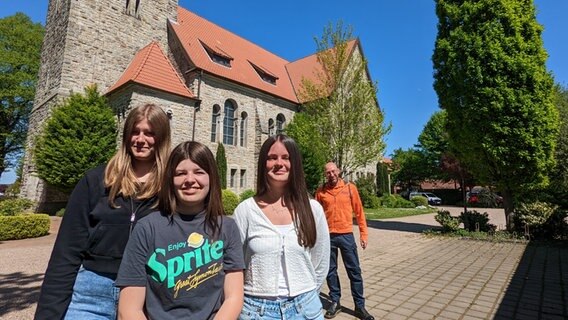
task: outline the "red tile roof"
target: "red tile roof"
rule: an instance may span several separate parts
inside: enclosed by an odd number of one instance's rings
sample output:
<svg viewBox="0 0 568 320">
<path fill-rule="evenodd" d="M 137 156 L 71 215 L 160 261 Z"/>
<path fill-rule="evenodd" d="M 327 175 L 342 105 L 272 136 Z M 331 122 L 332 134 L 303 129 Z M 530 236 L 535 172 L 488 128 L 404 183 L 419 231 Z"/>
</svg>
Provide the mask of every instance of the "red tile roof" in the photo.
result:
<svg viewBox="0 0 568 320">
<path fill-rule="evenodd" d="M 107 94 L 116 90 L 129 82 L 133 82 L 184 97 L 191 98 L 195 98 L 164 53 L 157 42 L 152 42 L 140 50 L 135 56 L 127 68 L 119 79 L 107 92 Z"/>
<path fill-rule="evenodd" d="M 232 33 L 209 21 L 181 7 L 178 7 L 178 22 L 171 22 L 172 27 L 185 51 L 195 67 L 210 73 L 247 86 L 252 87 L 270 94 L 292 102 L 299 103 L 286 69 L 287 61 L 251 42 Z M 232 58 L 229 68 L 212 61 L 203 44 L 216 53 L 227 58 Z M 263 80 L 251 64 L 258 66 L 263 71 L 277 79 L 275 85 Z"/>
<path fill-rule="evenodd" d="M 300 93 L 302 86 L 302 79 L 304 78 L 317 85 L 321 85 L 320 75 L 322 75 L 324 71 L 322 66 L 319 62 L 316 53 L 288 64 L 286 67 L 290 76 L 290 80 L 298 95 L 301 103 L 305 102 Z M 358 39 L 347 41 L 347 52 L 350 56 L 358 41 Z"/>
</svg>

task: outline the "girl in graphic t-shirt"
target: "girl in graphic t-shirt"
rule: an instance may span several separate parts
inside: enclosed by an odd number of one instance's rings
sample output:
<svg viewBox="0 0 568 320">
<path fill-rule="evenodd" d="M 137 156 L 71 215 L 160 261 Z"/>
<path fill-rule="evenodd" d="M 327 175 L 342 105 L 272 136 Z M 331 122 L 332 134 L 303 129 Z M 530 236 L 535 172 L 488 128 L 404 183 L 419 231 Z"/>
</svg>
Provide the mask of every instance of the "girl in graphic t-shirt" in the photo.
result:
<svg viewBox="0 0 568 320">
<path fill-rule="evenodd" d="M 192 141 L 180 144 L 172 152 L 169 158 L 164 179 L 165 184 L 159 194 L 160 213 L 151 215 L 139 222 L 128 243 L 116 283 L 121 289 L 118 310 L 120 319 L 237 319 L 243 304 L 243 273 L 244 265 L 241 239 L 234 220 L 225 216 L 222 204 L 220 182 L 215 160 L 210 150 L 201 143 Z"/>
</svg>

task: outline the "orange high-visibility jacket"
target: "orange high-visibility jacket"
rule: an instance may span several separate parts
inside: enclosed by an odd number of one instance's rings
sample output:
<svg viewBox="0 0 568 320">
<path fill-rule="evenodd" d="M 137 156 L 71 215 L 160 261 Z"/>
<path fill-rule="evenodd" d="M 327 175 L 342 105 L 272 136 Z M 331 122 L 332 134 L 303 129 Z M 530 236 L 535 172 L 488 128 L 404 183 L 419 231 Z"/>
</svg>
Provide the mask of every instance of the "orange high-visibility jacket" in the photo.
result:
<svg viewBox="0 0 568 320">
<path fill-rule="evenodd" d="M 349 233 L 353 232 L 353 212 L 355 214 L 359 228 L 361 240 L 367 241 L 368 237 L 367 226 L 361 200 L 356 186 L 351 183 L 346 184 L 343 180 L 339 180 L 335 186 L 331 187 L 326 184 L 318 189 L 315 196 L 316 200 L 322 205 L 326 216 L 330 233 Z"/>
</svg>

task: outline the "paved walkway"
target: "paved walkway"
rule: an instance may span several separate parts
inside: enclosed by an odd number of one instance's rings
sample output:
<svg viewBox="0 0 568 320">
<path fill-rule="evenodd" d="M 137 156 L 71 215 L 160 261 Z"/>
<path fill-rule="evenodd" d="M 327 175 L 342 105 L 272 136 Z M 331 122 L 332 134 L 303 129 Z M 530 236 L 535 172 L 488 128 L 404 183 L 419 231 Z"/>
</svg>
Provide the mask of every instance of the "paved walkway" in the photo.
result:
<svg viewBox="0 0 568 320">
<path fill-rule="evenodd" d="M 568 246 L 546 246 L 521 243 L 495 243 L 423 236 L 420 231 L 437 226 L 432 214 L 404 218 L 369 222 L 370 245 L 366 250 L 360 251 L 368 310 L 378 319 L 535 319 L 568 319 Z M 58 218 L 54 218 L 52 234 L 43 238 L 0 242 L 0 319 L 32 319 L 40 284 L 51 250 L 57 227 Z M 335 319 L 355 319 L 348 281 L 344 269 L 340 266 L 344 310 Z M 503 225 L 504 215 L 502 210 L 489 210 L 492 223 Z M 460 208 L 450 208 L 453 214 L 458 214 Z M 323 297 L 328 289 L 324 286 Z"/>
</svg>

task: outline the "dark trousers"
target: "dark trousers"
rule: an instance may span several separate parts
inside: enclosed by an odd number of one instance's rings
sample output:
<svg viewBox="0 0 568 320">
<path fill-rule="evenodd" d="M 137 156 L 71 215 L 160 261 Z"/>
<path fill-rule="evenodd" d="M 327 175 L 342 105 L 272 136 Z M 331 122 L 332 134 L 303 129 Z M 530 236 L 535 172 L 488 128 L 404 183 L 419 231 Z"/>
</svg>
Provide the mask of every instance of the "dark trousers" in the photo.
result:
<svg viewBox="0 0 568 320">
<path fill-rule="evenodd" d="M 356 307 L 364 307 L 365 303 L 363 292 L 363 283 L 358 256 L 357 247 L 353 233 L 346 234 L 330 234 L 330 247 L 331 251 L 329 271 L 326 280 L 330 290 L 329 295 L 332 302 L 339 302 L 341 297 L 341 288 L 337 271 L 338 265 L 338 251 L 341 251 L 341 256 L 349 278 L 353 300 Z"/>
</svg>

